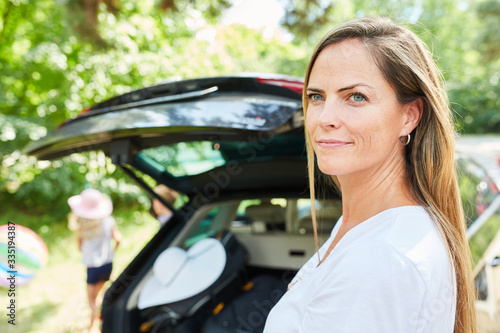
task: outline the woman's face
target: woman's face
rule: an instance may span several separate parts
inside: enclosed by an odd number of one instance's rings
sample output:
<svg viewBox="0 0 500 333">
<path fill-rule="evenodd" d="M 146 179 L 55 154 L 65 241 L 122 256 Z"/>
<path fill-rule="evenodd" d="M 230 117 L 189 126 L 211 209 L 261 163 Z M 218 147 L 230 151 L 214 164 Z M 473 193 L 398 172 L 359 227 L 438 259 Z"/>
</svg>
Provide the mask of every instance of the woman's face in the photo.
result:
<svg viewBox="0 0 500 333">
<path fill-rule="evenodd" d="M 318 56 L 310 74 L 309 84 L 306 88 L 308 103 L 306 118 L 306 127 L 321 171 L 326 174 L 339 176 L 353 174 L 360 175 L 364 172 L 369 174 L 395 166 L 394 161 L 404 165 L 403 146 L 399 139 L 412 131 L 420 117 L 419 107 L 421 100 L 402 106 L 397 100 L 395 92 L 389 83 L 385 80 L 364 44 L 356 39 L 349 39 L 339 43 L 327 46 Z"/>
</svg>

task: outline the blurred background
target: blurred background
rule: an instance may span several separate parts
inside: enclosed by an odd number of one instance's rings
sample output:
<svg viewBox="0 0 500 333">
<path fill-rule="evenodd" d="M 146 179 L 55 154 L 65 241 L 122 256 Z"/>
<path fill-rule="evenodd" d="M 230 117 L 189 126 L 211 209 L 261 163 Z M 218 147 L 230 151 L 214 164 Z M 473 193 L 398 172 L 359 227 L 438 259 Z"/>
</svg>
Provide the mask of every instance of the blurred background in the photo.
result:
<svg viewBox="0 0 500 333">
<path fill-rule="evenodd" d="M 443 72 L 450 101 L 456 116 L 456 128 L 461 135 L 494 135 L 500 132 L 500 0 L 392 0 L 219 0 L 1 0 L 0 5 L 0 225 L 9 221 L 31 228 L 41 236 L 49 248 L 49 263 L 30 284 L 19 288 L 16 328 L 0 320 L 0 332 L 79 332 L 85 328 L 88 315 L 85 291 L 85 271 L 80 259 L 75 238 L 67 228 L 68 198 L 91 186 L 109 195 L 115 206 L 114 215 L 124 236 L 123 246 L 117 252 L 114 279 L 159 228 L 156 220 L 149 215 L 150 198 L 99 152 L 76 154 L 54 161 L 40 161 L 21 153 L 28 142 L 40 138 L 66 119 L 74 117 L 88 107 L 116 95 L 169 80 L 245 72 L 267 72 L 303 76 L 312 50 L 324 33 L 337 24 L 355 17 L 382 15 L 406 24 L 427 43 Z"/>
</svg>

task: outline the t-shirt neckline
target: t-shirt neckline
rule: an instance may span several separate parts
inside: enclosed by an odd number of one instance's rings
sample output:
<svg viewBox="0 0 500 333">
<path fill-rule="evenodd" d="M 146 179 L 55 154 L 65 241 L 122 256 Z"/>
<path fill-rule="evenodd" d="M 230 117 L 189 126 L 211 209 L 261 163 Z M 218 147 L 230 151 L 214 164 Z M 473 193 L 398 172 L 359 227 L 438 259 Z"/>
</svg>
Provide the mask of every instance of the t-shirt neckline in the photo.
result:
<svg viewBox="0 0 500 333">
<path fill-rule="evenodd" d="M 414 211 L 417 212 L 425 212 L 424 207 L 417 205 L 406 205 L 391 208 L 384 210 L 368 218 L 351 229 L 339 240 L 335 247 L 330 254 L 329 257 L 340 248 L 342 248 L 346 243 L 351 241 L 355 239 L 359 234 L 367 231 L 386 221 L 393 216 L 401 213 L 401 211 L 410 212 Z M 333 229 L 327 242 L 330 245 L 337 234 L 340 227 L 343 222 L 343 216 L 341 216 Z M 370 223 L 372 222 L 378 222 L 376 223 Z M 326 253 L 326 250 L 323 252 Z"/>
</svg>

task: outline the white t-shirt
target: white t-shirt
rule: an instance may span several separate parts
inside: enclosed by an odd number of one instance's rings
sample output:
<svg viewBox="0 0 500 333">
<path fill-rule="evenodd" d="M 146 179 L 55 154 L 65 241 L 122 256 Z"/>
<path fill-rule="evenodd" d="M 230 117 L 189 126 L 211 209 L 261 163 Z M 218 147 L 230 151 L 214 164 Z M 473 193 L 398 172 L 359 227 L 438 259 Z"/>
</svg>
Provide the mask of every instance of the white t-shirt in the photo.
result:
<svg viewBox="0 0 500 333">
<path fill-rule="evenodd" d="M 113 217 L 109 216 L 102 221 L 102 232 L 98 235 L 91 239 L 85 240 L 82 241 L 82 262 L 88 267 L 99 267 L 112 262 L 114 254 L 113 248 L 111 243 L 112 235 L 112 229 L 115 224 L 115 221 Z"/>
<path fill-rule="evenodd" d="M 313 333 L 318 332 L 367 333 L 452 333 L 454 328 L 456 300 L 456 285 L 454 273 L 444 242 L 429 215 L 421 206 L 406 206 L 386 210 L 372 217 L 348 231 L 338 243 L 325 261 L 319 267 L 317 253 L 302 267 L 292 281 L 292 286 L 270 312 L 263 333 Z M 322 258 L 338 231 L 342 222 L 342 216 L 332 231 L 330 238 L 319 250 Z"/>
</svg>

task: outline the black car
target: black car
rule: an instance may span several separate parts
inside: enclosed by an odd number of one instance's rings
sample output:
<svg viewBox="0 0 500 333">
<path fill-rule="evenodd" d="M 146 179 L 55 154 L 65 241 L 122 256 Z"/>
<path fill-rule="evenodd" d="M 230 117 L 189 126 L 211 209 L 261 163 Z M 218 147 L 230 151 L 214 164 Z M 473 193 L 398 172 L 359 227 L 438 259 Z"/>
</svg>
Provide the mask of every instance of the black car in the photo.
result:
<svg viewBox="0 0 500 333">
<path fill-rule="evenodd" d="M 25 151 L 41 159 L 53 159 L 77 152 L 101 150 L 154 196 L 154 192 L 137 176 L 137 172 L 145 174 L 185 195 L 187 203 L 175 212 L 173 218 L 156 234 L 107 291 L 102 308 L 102 332 L 260 332 L 270 309 L 280 298 L 294 274 L 316 251 L 309 207 L 314 204 L 318 212 L 320 244 L 327 239 L 332 228 L 343 211 L 338 193 L 328 189 L 317 189 L 318 199 L 312 204 L 309 198 L 301 97 L 303 81 L 293 77 L 264 74 L 205 78 L 171 82 L 127 93 L 94 106 L 76 118 L 67 121 L 44 138 L 29 145 Z M 500 280 L 499 259 L 500 249 L 498 208 L 500 204 L 497 187 L 481 167 L 467 157 L 459 157 L 458 170 L 475 264 L 476 283 L 479 291 L 478 309 L 482 327 L 499 327 L 499 288 L 494 286 Z"/>
</svg>

